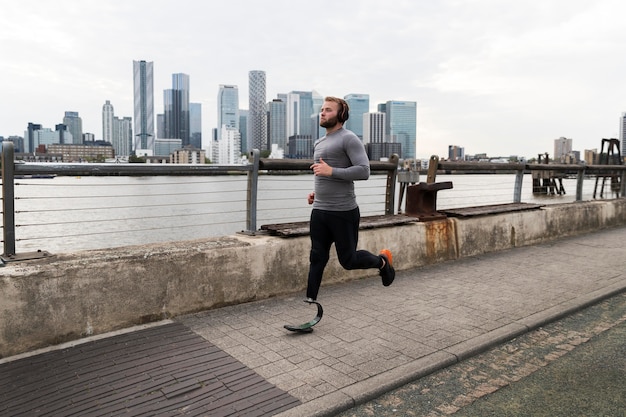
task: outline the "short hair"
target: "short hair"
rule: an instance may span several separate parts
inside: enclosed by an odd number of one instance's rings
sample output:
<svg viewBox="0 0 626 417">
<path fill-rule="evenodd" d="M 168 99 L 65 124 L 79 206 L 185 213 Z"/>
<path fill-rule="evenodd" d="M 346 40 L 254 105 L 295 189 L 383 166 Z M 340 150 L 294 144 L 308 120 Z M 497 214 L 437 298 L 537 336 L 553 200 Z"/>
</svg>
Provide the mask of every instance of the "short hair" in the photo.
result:
<svg viewBox="0 0 626 417">
<path fill-rule="evenodd" d="M 343 123 L 349 119 L 349 106 L 347 102 L 343 99 L 337 97 L 329 96 L 324 99 L 325 101 L 337 103 L 339 106 L 337 117 L 339 122 Z"/>
</svg>

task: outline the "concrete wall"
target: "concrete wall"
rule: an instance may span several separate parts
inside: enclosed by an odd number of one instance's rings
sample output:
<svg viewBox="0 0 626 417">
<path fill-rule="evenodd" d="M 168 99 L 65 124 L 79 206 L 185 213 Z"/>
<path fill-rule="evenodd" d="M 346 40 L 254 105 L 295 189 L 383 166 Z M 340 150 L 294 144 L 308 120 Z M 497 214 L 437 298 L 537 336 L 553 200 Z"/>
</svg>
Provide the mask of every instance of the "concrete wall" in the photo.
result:
<svg viewBox="0 0 626 417">
<path fill-rule="evenodd" d="M 0 357 L 13 355 L 49 345 L 187 313 L 291 293 L 304 293 L 308 268 L 309 236 L 293 238 L 237 235 L 219 238 L 57 254 L 45 259 L 10 263 L 0 270 Z M 480 254 L 550 241 L 554 239 L 626 224 L 626 199 L 549 206 L 539 210 L 501 214 L 464 219 L 451 218 L 438 221 L 366 230 L 361 230 L 359 247 L 376 252 L 384 246 L 392 249 L 396 270 L 403 270 Z M 325 273 L 324 284 L 337 283 L 377 275 L 377 270 L 343 271 L 333 255 Z"/>
</svg>

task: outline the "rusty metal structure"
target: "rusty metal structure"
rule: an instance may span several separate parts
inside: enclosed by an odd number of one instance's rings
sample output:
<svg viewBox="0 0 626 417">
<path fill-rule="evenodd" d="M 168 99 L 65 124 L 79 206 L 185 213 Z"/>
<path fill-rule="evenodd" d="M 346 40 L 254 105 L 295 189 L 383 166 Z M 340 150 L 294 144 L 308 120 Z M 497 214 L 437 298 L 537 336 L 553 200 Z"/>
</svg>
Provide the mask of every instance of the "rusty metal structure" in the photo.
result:
<svg viewBox="0 0 626 417">
<path fill-rule="evenodd" d="M 532 171 L 533 191 L 534 194 L 564 195 L 566 192 L 563 185 L 563 178 L 564 174 L 553 171 L 542 171 Z M 549 155 L 546 151 L 546 153 L 538 155 L 538 163 L 548 165 L 550 161 Z"/>
<path fill-rule="evenodd" d="M 406 187 L 407 195 L 405 215 L 413 217 L 417 217 L 420 221 L 426 221 L 442 219 L 448 217 L 443 213 L 438 212 L 436 205 L 438 191 L 446 189 L 453 189 L 453 184 L 451 181 L 435 183 L 436 173 L 439 163 L 439 158 L 436 156 L 431 156 L 428 170 L 426 183 L 420 182 Z"/>
<path fill-rule="evenodd" d="M 600 165 L 621 165 L 623 160 L 621 156 L 620 149 L 619 140 L 614 138 L 608 139 L 603 138 L 601 144 L 601 150 L 598 156 Z M 605 173 L 599 174 L 596 178 L 593 196 L 595 200 L 597 192 L 599 180 L 602 178 L 602 183 L 600 189 L 600 198 L 604 198 L 604 190 L 607 178 L 610 180 L 610 190 L 619 198 L 621 189 L 620 184 L 620 174 L 617 172 L 613 172 L 609 173 Z M 605 143 L 607 146 L 606 154 L 604 150 Z"/>
</svg>

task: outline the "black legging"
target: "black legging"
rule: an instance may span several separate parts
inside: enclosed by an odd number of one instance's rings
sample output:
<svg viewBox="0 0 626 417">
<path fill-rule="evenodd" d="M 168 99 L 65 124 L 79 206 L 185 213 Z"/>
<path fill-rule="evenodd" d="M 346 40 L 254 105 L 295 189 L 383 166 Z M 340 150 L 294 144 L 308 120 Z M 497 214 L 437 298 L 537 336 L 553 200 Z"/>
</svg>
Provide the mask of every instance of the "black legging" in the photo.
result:
<svg viewBox="0 0 626 417">
<path fill-rule="evenodd" d="M 348 270 L 378 268 L 382 267 L 382 261 L 380 257 L 368 251 L 357 249 L 360 214 L 359 207 L 352 210 L 339 212 L 315 209 L 311 211 L 310 226 L 311 249 L 310 256 L 310 266 L 308 278 L 307 297 L 316 300 L 321 283 L 325 267 L 329 259 L 330 247 L 334 241 L 338 258 L 342 267 Z"/>
</svg>

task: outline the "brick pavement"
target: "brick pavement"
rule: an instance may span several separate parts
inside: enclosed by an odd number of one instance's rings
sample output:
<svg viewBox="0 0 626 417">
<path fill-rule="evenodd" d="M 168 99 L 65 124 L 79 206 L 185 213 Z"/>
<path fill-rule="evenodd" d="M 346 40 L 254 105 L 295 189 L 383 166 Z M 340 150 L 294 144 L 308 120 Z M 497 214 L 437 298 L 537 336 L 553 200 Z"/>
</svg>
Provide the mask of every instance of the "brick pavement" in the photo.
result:
<svg viewBox="0 0 626 417">
<path fill-rule="evenodd" d="M 291 334 L 282 329 L 282 324 L 308 321 L 315 313 L 315 308 L 301 301 L 301 296 L 278 298 L 218 309 L 180 318 L 183 323 L 260 374 L 270 382 L 300 400 L 302 404 L 284 412 L 280 416 L 330 415 L 364 401 L 543 325 L 626 289 L 626 228 L 617 228 L 539 245 L 509 250 L 398 273 L 393 286 L 384 289 L 377 276 L 345 284 L 322 287 L 318 301 L 324 306 L 324 317 L 311 334 Z"/>
<path fill-rule="evenodd" d="M 302 295 L 282 297 L 218 309 L 181 317 L 176 320 L 234 359 L 271 384 L 288 403 L 279 416 L 318 416 L 331 415 L 473 355 L 608 297 L 626 290 L 626 228 L 622 227 L 534 246 L 519 248 L 397 273 L 396 279 L 392 287 L 382 287 L 378 275 L 341 285 L 321 287 L 319 301 L 324 307 L 324 317 L 311 334 L 293 334 L 282 328 L 283 324 L 308 321 L 315 313 L 315 307 L 302 302 Z M 185 407 L 181 401 L 181 407 L 169 410 L 185 416 Z M 12 361 L 0 359 L 0 373 Z M 263 409 L 248 409 L 250 413 L 263 416 Z M 222 415 L 245 415 L 242 411 L 226 412 Z M 235 404 L 231 404 L 233 410 L 242 410 Z M 403 254 L 393 253 L 396 260 Z M 0 412 L 3 404 L 0 396 Z"/>
</svg>

